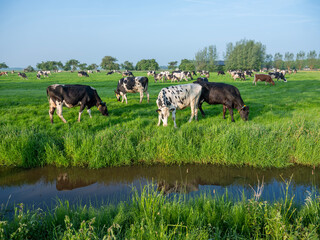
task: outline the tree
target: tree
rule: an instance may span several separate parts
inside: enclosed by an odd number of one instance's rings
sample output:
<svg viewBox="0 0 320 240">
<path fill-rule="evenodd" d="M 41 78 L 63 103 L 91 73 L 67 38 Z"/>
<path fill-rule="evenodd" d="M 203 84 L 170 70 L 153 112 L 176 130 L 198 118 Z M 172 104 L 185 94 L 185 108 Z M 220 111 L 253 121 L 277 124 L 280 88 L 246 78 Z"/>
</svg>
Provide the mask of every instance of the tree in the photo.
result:
<svg viewBox="0 0 320 240">
<path fill-rule="evenodd" d="M 293 68 L 294 60 L 294 54 L 289 52 L 286 52 L 285 55 L 284 59 L 285 61 L 285 65 L 288 70 Z"/>
<path fill-rule="evenodd" d="M 89 70 L 96 70 L 98 67 L 98 65 L 96 64 L 91 64 L 86 68 Z"/>
<path fill-rule="evenodd" d="M 2 62 L 1 64 L 0 62 L 0 69 L 5 68 L 3 69 L 10 68 L 4 63 L 6 62 Z"/>
<path fill-rule="evenodd" d="M 67 61 L 65 65 L 65 69 L 67 71 L 66 69 L 72 69 L 74 71 L 76 70 L 80 62 L 79 61 L 74 59 L 71 59 Z"/>
<path fill-rule="evenodd" d="M 24 69 L 24 72 L 34 72 L 35 71 L 33 67 L 30 65 L 28 67 Z"/>
<path fill-rule="evenodd" d="M 120 65 L 116 63 L 117 61 L 117 59 L 111 56 L 105 56 L 102 60 L 101 64 L 100 65 L 102 69 L 109 70 L 118 70 L 120 69 Z"/>
<path fill-rule="evenodd" d="M 87 69 L 87 64 L 85 63 L 81 63 L 83 64 L 78 64 L 78 67 L 81 68 L 79 69 L 83 71 Z"/>
<path fill-rule="evenodd" d="M 157 70 L 159 69 L 159 65 L 156 61 L 155 59 L 143 59 L 138 62 L 137 62 L 136 66 L 136 70 Z"/>
<path fill-rule="evenodd" d="M 134 67 L 132 62 L 126 61 L 122 64 L 121 63 L 121 68 L 128 70 L 134 70 Z"/>
<path fill-rule="evenodd" d="M 183 71 L 195 71 L 196 69 L 195 65 L 193 60 L 183 59 L 182 58 L 180 65 L 179 64 L 179 69 Z"/>
<path fill-rule="evenodd" d="M 227 46 L 225 58 L 226 69 L 231 70 L 245 70 L 260 69 L 265 60 L 265 47 L 262 43 L 251 40 L 241 40 L 237 42 L 234 47 L 232 43 L 228 43 Z"/>
<path fill-rule="evenodd" d="M 274 58 L 274 66 L 278 69 L 283 69 L 283 59 L 282 61 L 283 55 L 280 53 L 275 53 Z"/>
<path fill-rule="evenodd" d="M 215 45 L 210 45 L 208 48 L 208 64 L 207 62 L 208 67 L 208 71 L 212 72 L 216 70 L 216 63 L 218 56 L 217 50 Z"/>
<path fill-rule="evenodd" d="M 317 59 L 317 54 L 315 50 L 311 51 L 307 54 L 307 62 L 310 69 L 313 70 L 315 65 L 316 65 Z"/>
<path fill-rule="evenodd" d="M 177 63 L 179 62 L 176 61 L 172 61 L 168 63 L 168 69 L 172 69 L 173 70 L 177 68 Z"/>
<path fill-rule="evenodd" d="M 215 45 L 211 45 L 207 47 L 206 47 L 203 49 L 198 51 L 195 55 L 195 65 L 198 70 L 203 70 L 214 71 L 216 68 L 215 64 L 218 56 L 217 52 L 216 47 Z"/>
<path fill-rule="evenodd" d="M 300 51 L 300 52 L 296 54 L 296 65 L 300 71 L 305 65 L 305 53 L 304 51 Z"/>
<path fill-rule="evenodd" d="M 268 71 L 271 67 L 272 69 L 273 63 L 273 58 L 272 54 L 267 54 L 265 58 L 264 65 L 267 69 Z"/>
</svg>

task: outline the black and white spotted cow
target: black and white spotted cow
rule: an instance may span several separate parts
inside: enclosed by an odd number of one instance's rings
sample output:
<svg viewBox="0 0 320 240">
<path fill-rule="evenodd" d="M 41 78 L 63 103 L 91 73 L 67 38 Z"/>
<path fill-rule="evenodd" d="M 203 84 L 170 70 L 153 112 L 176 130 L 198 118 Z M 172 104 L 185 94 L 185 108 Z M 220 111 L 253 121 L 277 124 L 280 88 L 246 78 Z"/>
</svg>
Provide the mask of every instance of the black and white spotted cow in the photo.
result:
<svg viewBox="0 0 320 240">
<path fill-rule="evenodd" d="M 18 76 L 19 76 L 24 79 L 28 79 L 27 75 L 24 73 L 18 72 Z"/>
<path fill-rule="evenodd" d="M 202 88 L 199 84 L 186 84 L 184 85 L 180 85 L 172 86 L 161 89 L 161 90 L 156 101 L 158 108 L 156 111 L 158 112 L 159 116 L 158 126 L 160 126 L 161 121 L 163 122 L 163 126 L 167 126 L 168 122 L 168 117 L 172 111 L 172 118 L 174 123 L 174 127 L 177 127 L 175 118 L 176 110 L 181 110 L 189 106 L 191 107 L 191 116 L 188 122 L 191 122 L 194 116 L 197 121 L 199 99 L 200 99 Z"/>
<path fill-rule="evenodd" d="M 50 107 L 49 114 L 51 123 L 53 123 L 53 114 L 57 108 L 57 114 L 64 123 L 67 123 L 62 114 L 62 109 L 64 105 L 70 108 L 80 105 L 78 120 L 80 122 L 82 112 L 87 106 L 87 111 L 91 119 L 92 118 L 91 113 L 91 107 L 96 106 L 101 113 L 105 116 L 108 116 L 108 112 L 107 108 L 106 103 L 102 102 L 101 98 L 98 95 L 96 89 L 86 85 L 65 85 L 56 84 L 50 85 L 47 89 L 47 96 L 49 96 L 49 101 Z"/>
<path fill-rule="evenodd" d="M 126 93 L 135 93 L 139 92 L 140 94 L 140 104 L 142 101 L 143 97 L 143 93 L 146 92 L 148 104 L 149 102 L 148 83 L 148 78 L 143 76 L 140 76 L 136 77 L 129 77 L 123 78 L 119 80 L 117 88 L 115 91 L 116 97 L 119 102 L 122 95 L 122 103 L 125 99 L 127 105 L 127 100 Z"/>
<path fill-rule="evenodd" d="M 274 78 L 277 79 L 278 82 L 279 78 L 283 80 L 284 82 L 288 82 L 287 81 L 285 77 L 282 72 L 269 72 L 268 75 L 269 73 L 269 77 L 270 75 L 273 80 Z"/>
<path fill-rule="evenodd" d="M 186 79 L 184 80 L 188 81 L 187 77 L 184 72 L 180 72 L 174 71 L 172 74 L 175 79 L 179 79 L 177 80 L 180 81 L 183 79 Z"/>
</svg>

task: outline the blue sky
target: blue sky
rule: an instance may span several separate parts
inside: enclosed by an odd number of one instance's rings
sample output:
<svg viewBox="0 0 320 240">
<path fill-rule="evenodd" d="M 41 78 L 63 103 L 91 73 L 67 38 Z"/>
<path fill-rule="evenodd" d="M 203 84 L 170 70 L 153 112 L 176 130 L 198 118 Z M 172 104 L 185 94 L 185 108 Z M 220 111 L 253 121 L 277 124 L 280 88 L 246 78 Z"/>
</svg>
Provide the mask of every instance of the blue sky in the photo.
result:
<svg viewBox="0 0 320 240">
<path fill-rule="evenodd" d="M 80 0 L 0 0 L 0 62 L 4 62 L 10 67 L 24 67 L 44 61 L 53 60 L 65 62 L 72 58 L 88 64 L 95 63 L 100 64 L 103 57 L 109 55 L 117 58 L 119 64 L 127 60 L 136 64 L 138 60 L 155 58 L 160 65 L 166 65 L 170 61 L 179 61 L 184 58 L 193 59 L 197 51 L 209 45 L 216 45 L 219 55 L 219 59 L 223 59 L 227 42 L 234 42 L 244 39 L 259 41 L 266 46 L 267 53 L 280 53 L 316 50 L 319 55 L 320 49 L 320 0 L 271 0 L 267 1 L 257 0 L 152 0 L 148 1 L 112 0 L 92 0 L 88 1 Z"/>
</svg>

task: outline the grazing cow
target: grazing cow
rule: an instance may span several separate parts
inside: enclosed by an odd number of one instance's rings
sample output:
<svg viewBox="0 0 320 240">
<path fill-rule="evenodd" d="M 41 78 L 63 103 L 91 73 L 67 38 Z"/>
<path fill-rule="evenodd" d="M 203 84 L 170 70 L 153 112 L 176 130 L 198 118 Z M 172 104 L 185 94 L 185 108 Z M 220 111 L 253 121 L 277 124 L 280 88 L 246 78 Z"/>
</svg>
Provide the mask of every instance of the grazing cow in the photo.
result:
<svg viewBox="0 0 320 240">
<path fill-rule="evenodd" d="M 172 74 L 174 78 L 174 79 L 178 79 L 178 81 L 182 81 L 180 80 L 184 79 L 187 81 L 188 81 L 186 74 L 183 72 L 174 71 Z"/>
<path fill-rule="evenodd" d="M 148 83 L 148 77 L 139 76 L 137 77 L 129 77 L 123 78 L 119 80 L 117 88 L 115 91 L 116 97 L 119 102 L 122 95 L 122 104 L 125 98 L 126 103 L 127 105 L 127 100 L 126 93 L 135 93 L 139 92 L 140 94 L 140 104 L 142 101 L 143 97 L 143 93 L 146 92 L 147 98 L 147 102 L 149 103 Z"/>
<path fill-rule="evenodd" d="M 192 76 L 197 76 L 196 72 L 194 71 L 191 72 Z"/>
<path fill-rule="evenodd" d="M 148 71 L 147 74 L 147 76 L 151 76 L 149 75 L 153 76 L 157 73 L 156 72 L 152 70 L 153 71 Z"/>
<path fill-rule="evenodd" d="M 16 72 L 13 70 L 12 69 L 11 74 L 14 74 Z"/>
<path fill-rule="evenodd" d="M 122 76 L 124 76 L 131 77 L 129 76 L 134 77 L 133 73 L 129 71 L 126 71 L 122 73 Z"/>
<path fill-rule="evenodd" d="M 246 70 L 245 72 L 244 70 L 244 75 L 247 76 L 253 77 L 252 76 L 253 72 L 248 70 Z"/>
<path fill-rule="evenodd" d="M 233 78 L 235 81 L 238 77 L 241 81 L 241 79 L 246 80 L 245 75 L 244 73 L 239 72 L 237 74 L 236 72 L 233 76 Z"/>
<path fill-rule="evenodd" d="M 96 106 L 103 116 L 108 116 L 108 112 L 106 104 L 101 99 L 98 95 L 96 89 L 86 85 L 65 85 L 55 84 L 47 87 L 47 96 L 49 96 L 49 101 L 50 107 L 49 114 L 51 123 L 53 123 L 53 114 L 57 108 L 57 114 L 65 124 L 66 122 L 62 114 L 62 110 L 63 104 L 69 108 L 75 107 L 80 105 L 79 115 L 78 118 L 78 122 L 80 122 L 82 112 L 87 106 L 87 111 L 91 119 L 92 118 L 91 113 L 91 107 Z"/>
<path fill-rule="evenodd" d="M 161 89 L 156 102 L 158 107 L 157 111 L 159 115 L 158 120 L 158 125 L 159 127 L 162 120 L 163 126 L 167 126 L 168 118 L 172 111 L 172 118 L 174 123 L 174 127 L 177 127 L 175 119 L 176 109 L 180 110 L 185 108 L 189 106 L 191 107 L 191 116 L 188 122 L 191 122 L 194 116 L 197 121 L 198 105 L 202 89 L 201 85 L 193 84 L 186 84 L 184 85 L 180 85 L 172 86 Z"/>
<path fill-rule="evenodd" d="M 18 72 L 18 76 L 19 76 L 24 79 L 28 79 L 27 75 L 24 73 L 22 73 Z"/>
<path fill-rule="evenodd" d="M 186 77 L 191 79 L 192 80 L 193 80 L 192 73 L 188 71 L 184 71 L 183 73 L 184 73 Z"/>
<path fill-rule="evenodd" d="M 89 77 L 88 73 L 84 71 L 79 71 L 78 74 L 79 77 L 86 76 L 84 77 Z"/>
<path fill-rule="evenodd" d="M 0 76 L 5 75 L 9 76 L 8 75 L 8 72 L 2 72 L 1 71 Z"/>
<path fill-rule="evenodd" d="M 37 73 L 36 77 L 38 78 L 36 79 L 41 79 L 41 74 Z"/>
<path fill-rule="evenodd" d="M 237 109 L 241 117 L 244 121 L 248 120 L 249 111 L 249 107 L 245 105 L 241 97 L 239 90 L 235 87 L 231 85 L 223 83 L 197 81 L 193 82 L 202 86 L 202 91 L 199 103 L 199 109 L 204 117 L 205 114 L 202 108 L 202 105 L 204 101 L 211 105 L 212 104 L 223 104 L 223 119 L 225 119 L 226 108 L 228 109 L 233 123 L 234 122 L 233 113 L 233 109 Z"/>
<path fill-rule="evenodd" d="M 154 74 L 154 77 L 155 83 L 159 80 L 160 82 L 160 79 L 163 83 L 164 79 L 166 79 L 166 76 L 164 74 L 160 73 L 156 74 Z"/>
<path fill-rule="evenodd" d="M 105 75 L 110 75 L 114 73 L 114 71 L 110 71 Z"/>
<path fill-rule="evenodd" d="M 294 68 L 293 73 L 296 74 L 297 72 L 296 68 L 295 70 Z"/>
<path fill-rule="evenodd" d="M 285 77 L 282 72 L 269 72 L 269 76 L 270 75 L 272 79 L 276 78 L 278 82 L 279 78 L 281 79 L 285 82 L 287 82 L 287 81 Z"/>
<path fill-rule="evenodd" d="M 217 75 L 225 75 L 225 72 L 221 70 L 220 72 L 219 70 Z"/>
<path fill-rule="evenodd" d="M 254 78 L 253 84 L 257 85 L 255 84 L 259 81 L 265 81 L 265 85 L 267 85 L 268 82 L 273 85 L 275 85 L 275 84 L 270 75 L 262 74 L 256 74 L 255 73 Z"/>
</svg>

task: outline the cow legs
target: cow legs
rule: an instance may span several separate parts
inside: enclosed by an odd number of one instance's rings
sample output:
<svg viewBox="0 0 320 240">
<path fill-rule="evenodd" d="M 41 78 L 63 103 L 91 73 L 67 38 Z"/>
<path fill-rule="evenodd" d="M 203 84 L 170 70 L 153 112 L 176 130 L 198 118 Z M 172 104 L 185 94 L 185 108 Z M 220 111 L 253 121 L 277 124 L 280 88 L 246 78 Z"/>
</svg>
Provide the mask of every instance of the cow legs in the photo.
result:
<svg viewBox="0 0 320 240">
<path fill-rule="evenodd" d="M 174 123 L 174 127 L 177 128 L 176 121 L 176 111 L 175 109 L 172 113 L 172 118 Z"/>
<path fill-rule="evenodd" d="M 193 100 L 190 105 L 191 109 L 191 116 L 189 120 L 189 122 L 192 122 L 192 120 L 195 114 L 195 102 L 194 104 L 195 100 Z"/>
<path fill-rule="evenodd" d="M 233 111 L 232 107 L 228 107 L 229 113 L 231 117 L 233 123 L 234 121 L 235 123 L 233 115 Z"/>
<path fill-rule="evenodd" d="M 227 107 L 224 105 L 223 106 L 223 119 L 225 119 L 225 115 Z"/>
<path fill-rule="evenodd" d="M 91 109 L 87 109 L 88 115 L 89 113 L 90 118 L 92 118 L 91 111 Z"/>
<path fill-rule="evenodd" d="M 49 100 L 50 106 L 49 113 L 51 124 L 53 124 L 53 115 L 55 111 L 56 107 L 56 105 L 52 99 L 50 97 L 50 102 Z"/>
<path fill-rule="evenodd" d="M 201 113 L 204 118 L 205 116 L 205 114 L 202 108 L 202 106 L 203 102 L 199 102 L 199 106 L 198 106 Z"/>
<path fill-rule="evenodd" d="M 143 96 L 143 92 L 140 92 L 140 105 L 142 102 Z"/>
<path fill-rule="evenodd" d="M 149 95 L 148 91 L 146 91 L 147 99 L 148 104 L 149 102 Z"/>
<path fill-rule="evenodd" d="M 125 100 L 127 105 L 127 98 L 125 93 L 123 96 L 122 103 L 124 98 Z"/>
<path fill-rule="evenodd" d="M 65 123 L 67 122 L 64 118 L 62 114 L 62 109 L 63 105 L 62 102 L 57 102 L 57 113 L 61 120 Z"/>
<path fill-rule="evenodd" d="M 85 107 L 86 106 L 82 105 L 80 107 L 78 119 L 78 122 L 80 122 L 82 113 Z"/>
<path fill-rule="evenodd" d="M 160 126 L 161 122 L 161 114 L 159 112 L 158 117 L 158 122 L 157 126 Z"/>
</svg>

